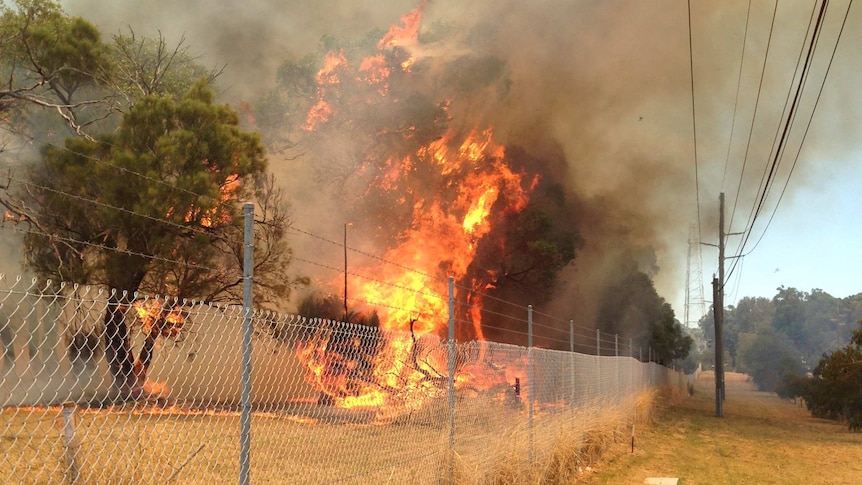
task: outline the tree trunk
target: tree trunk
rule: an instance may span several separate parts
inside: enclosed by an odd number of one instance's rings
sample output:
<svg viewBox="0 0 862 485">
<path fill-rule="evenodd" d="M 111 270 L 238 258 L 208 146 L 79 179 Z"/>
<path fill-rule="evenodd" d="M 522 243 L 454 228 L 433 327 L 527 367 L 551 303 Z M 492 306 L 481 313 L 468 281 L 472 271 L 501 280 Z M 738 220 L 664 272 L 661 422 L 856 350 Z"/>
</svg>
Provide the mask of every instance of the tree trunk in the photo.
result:
<svg viewBox="0 0 862 485">
<path fill-rule="evenodd" d="M 145 339 L 139 354 L 139 357 L 135 364 L 134 372 L 138 380 L 142 385 L 146 382 L 148 370 L 151 363 L 156 341 L 160 334 L 159 326 L 154 324 Z"/>
<path fill-rule="evenodd" d="M 131 348 L 129 331 L 126 320 L 124 307 L 130 303 L 122 300 L 122 293 L 115 293 L 110 296 L 104 319 L 105 331 L 105 342 L 106 356 L 111 374 L 114 380 L 114 388 L 119 394 L 120 399 L 129 399 L 139 392 L 143 382 L 139 382 L 134 370 L 134 358 Z"/>
<path fill-rule="evenodd" d="M 108 286 L 111 293 L 105 315 L 105 341 L 106 357 L 114 383 L 114 390 L 119 393 L 119 399 L 135 399 L 139 397 L 144 382 L 136 376 L 129 328 L 126 319 L 126 310 L 133 303 L 134 295 L 146 275 L 147 261 L 141 256 L 119 253 L 107 259 L 106 265 L 109 276 Z"/>
</svg>

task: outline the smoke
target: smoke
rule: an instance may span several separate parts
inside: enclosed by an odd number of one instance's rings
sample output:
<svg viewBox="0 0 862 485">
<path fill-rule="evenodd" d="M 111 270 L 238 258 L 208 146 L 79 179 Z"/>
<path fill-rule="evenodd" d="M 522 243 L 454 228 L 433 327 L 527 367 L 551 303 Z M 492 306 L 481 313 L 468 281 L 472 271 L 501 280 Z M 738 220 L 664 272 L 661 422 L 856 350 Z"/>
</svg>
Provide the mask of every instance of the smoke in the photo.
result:
<svg viewBox="0 0 862 485">
<path fill-rule="evenodd" d="M 297 0 L 265 0 L 210 2 L 199 0 L 184 2 L 157 0 L 147 2 L 91 0 L 64 0 L 60 2 L 69 14 L 80 16 L 96 24 L 106 37 L 118 33 L 127 33 L 130 28 L 138 35 L 152 37 L 161 32 L 171 45 L 184 38 L 192 53 L 199 54 L 201 62 L 209 66 L 226 66 L 219 85 L 232 100 L 250 100 L 274 85 L 276 69 L 287 58 L 303 55 L 316 48 L 324 35 L 348 38 L 358 37 L 375 28 L 384 30 L 415 5 L 413 1 L 395 0 L 385 2 L 324 0 L 312 2 Z"/>
<path fill-rule="evenodd" d="M 408 46 L 426 70 L 426 84 L 416 89 L 447 91 L 432 83 L 463 59 L 502 59 L 507 82 L 488 90 L 474 90 L 471 100 L 453 101 L 448 112 L 455 127 L 492 124 L 499 143 L 521 147 L 535 157 L 563 161 L 543 168 L 564 185 L 577 214 L 574 223 L 585 242 L 574 263 L 561 273 L 558 294 L 550 309 L 588 321 L 594 318 L 600 293 L 628 261 L 653 278 L 659 293 L 676 304 L 684 286 L 689 226 L 697 221 L 697 199 L 700 203 L 701 235 L 706 242 L 716 240 L 718 192 L 735 192 L 753 111 L 742 111 L 734 123 L 735 142 L 727 157 L 747 3 L 718 1 L 693 5 L 692 16 L 698 140 L 698 166 L 694 159 L 689 52 L 688 13 L 684 3 L 667 1 L 597 0 L 475 1 L 437 0 L 426 4 L 420 35 L 445 37 L 445 41 Z M 318 51 L 323 35 L 358 40 L 376 28 L 382 33 L 418 4 L 414 1 L 362 2 L 277 2 L 273 0 L 222 3 L 217 7 L 201 2 L 65 0 L 65 9 L 96 23 L 105 32 L 118 32 L 130 27 L 143 36 L 161 30 L 173 42 L 183 36 L 204 63 L 227 66 L 220 84 L 229 100 L 254 102 L 274 87 L 277 68 L 285 61 Z M 270 163 L 294 202 L 297 225 L 338 240 L 351 211 L 322 184 L 321 171 L 274 152 Z M 776 22 L 770 63 L 757 125 L 776 127 L 811 10 L 807 2 L 782 3 Z M 754 5 L 747 42 L 751 51 L 742 69 L 744 86 L 757 85 L 771 12 L 765 5 Z M 749 165 L 742 191 L 753 195 L 775 128 L 760 128 L 751 133 L 757 164 Z M 312 154 L 318 160 L 337 161 L 347 173 L 356 166 L 354 140 L 331 139 L 326 153 Z M 829 154 L 847 148 L 831 142 L 850 129 L 835 121 L 836 133 L 811 149 Z M 368 248 L 374 239 L 360 228 L 350 229 L 350 246 Z M 801 167 L 796 178 L 822 184 L 816 169 Z M 836 90 L 851 93 L 852 77 L 838 74 Z M 858 114 L 833 101 L 840 121 Z M 753 107 L 755 92 L 742 92 L 739 106 Z M 813 79 L 821 80 L 824 63 L 817 64 Z M 741 197 L 739 207 L 750 207 L 752 199 Z M 297 248 L 297 254 L 312 250 L 312 245 Z M 696 195 L 695 170 L 701 185 Z M 741 209 L 735 226 L 746 216 Z"/>
</svg>

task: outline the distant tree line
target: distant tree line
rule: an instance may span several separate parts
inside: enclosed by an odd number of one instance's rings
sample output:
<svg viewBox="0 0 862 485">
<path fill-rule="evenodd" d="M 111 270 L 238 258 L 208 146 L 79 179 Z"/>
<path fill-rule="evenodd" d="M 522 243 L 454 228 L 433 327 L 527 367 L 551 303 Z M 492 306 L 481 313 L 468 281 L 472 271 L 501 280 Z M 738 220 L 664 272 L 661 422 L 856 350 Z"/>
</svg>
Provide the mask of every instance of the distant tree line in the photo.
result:
<svg viewBox="0 0 862 485">
<path fill-rule="evenodd" d="M 862 321 L 862 293 L 842 298 L 835 297 L 819 289 L 813 289 L 810 293 L 782 285 L 772 299 L 747 297 L 725 309 L 724 341 L 729 367 L 749 375 L 759 390 L 774 392 L 785 398 L 802 397 L 814 416 L 847 421 L 851 429 L 862 429 L 862 330 L 857 322 Z M 699 322 L 702 335 L 711 347 L 714 340 L 714 315 L 711 309 Z M 709 350 L 702 354 L 703 362 L 711 362 L 714 356 Z"/>
</svg>

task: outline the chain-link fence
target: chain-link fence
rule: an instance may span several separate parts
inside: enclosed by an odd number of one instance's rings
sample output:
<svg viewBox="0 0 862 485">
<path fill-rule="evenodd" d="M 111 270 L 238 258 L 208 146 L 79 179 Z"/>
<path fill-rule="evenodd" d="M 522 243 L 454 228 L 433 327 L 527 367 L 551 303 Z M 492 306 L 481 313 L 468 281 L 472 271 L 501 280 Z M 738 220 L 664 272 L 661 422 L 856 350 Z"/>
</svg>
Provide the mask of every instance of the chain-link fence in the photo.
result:
<svg viewBox="0 0 862 485">
<path fill-rule="evenodd" d="M 69 285 L 39 286 L 33 281 L 0 277 L 0 400 L 3 455 L 0 461 L 0 483 L 236 483 L 245 463 L 253 483 L 469 483 L 505 467 L 526 467 L 549 458 L 565 433 L 585 431 L 604 416 L 627 424 L 634 420 L 634 399 L 647 388 L 665 385 L 685 388 L 689 377 L 653 363 L 644 363 L 614 345 L 614 356 L 594 355 L 479 341 L 451 342 L 436 335 L 384 330 L 374 325 L 338 322 L 306 316 L 255 312 L 250 319 L 253 327 L 249 406 L 243 408 L 243 309 L 117 293 Z M 127 352 L 133 365 L 128 369 L 116 362 Z M 250 427 L 242 427 L 243 415 L 250 416 Z M 124 331 L 121 335 L 106 335 L 110 328 Z"/>
</svg>

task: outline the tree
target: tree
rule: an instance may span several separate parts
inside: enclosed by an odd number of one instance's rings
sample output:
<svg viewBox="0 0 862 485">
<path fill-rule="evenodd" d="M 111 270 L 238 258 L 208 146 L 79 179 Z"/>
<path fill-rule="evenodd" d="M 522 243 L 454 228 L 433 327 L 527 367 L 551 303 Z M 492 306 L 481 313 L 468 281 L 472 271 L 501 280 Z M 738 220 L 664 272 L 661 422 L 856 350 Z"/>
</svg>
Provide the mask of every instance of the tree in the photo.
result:
<svg viewBox="0 0 862 485">
<path fill-rule="evenodd" d="M 740 349 L 740 358 L 758 388 L 763 391 L 774 391 L 780 382 L 788 375 L 800 375 L 804 372 L 801 354 L 786 335 L 768 328 L 763 330 L 758 334 L 750 345 L 746 345 Z"/>
<path fill-rule="evenodd" d="M 264 211 L 257 221 L 262 231 L 262 244 L 256 248 L 256 274 L 256 301 L 286 295 L 297 280 L 285 274 L 290 255 L 282 239 L 287 210 L 266 173 L 266 162 L 259 136 L 240 130 L 237 114 L 227 106 L 214 104 L 212 91 L 202 79 L 179 100 L 156 96 L 145 96 L 127 112 L 117 132 L 93 139 L 69 138 L 63 148 L 47 146 L 22 185 L 26 190 L 19 202 L 7 197 L 3 204 L 33 226 L 25 238 L 26 264 L 41 275 L 67 281 L 96 284 L 131 293 L 142 290 L 212 301 L 238 301 L 241 290 L 242 230 L 239 201 L 258 200 Z M 155 338 L 164 327 L 155 324 L 137 360 L 131 350 L 130 332 L 125 312 L 130 302 L 120 293 L 111 293 L 104 319 L 106 356 L 118 391 L 128 396 L 144 383 Z"/>
<path fill-rule="evenodd" d="M 850 343 L 843 348 L 823 357 L 813 371 L 813 377 L 804 381 L 791 381 L 786 384 L 789 396 L 803 396 L 813 416 L 846 421 L 851 431 L 862 429 L 862 326 L 855 331 Z"/>
<path fill-rule="evenodd" d="M 30 107 L 44 108 L 58 114 L 68 128 L 75 134 L 88 137 L 87 126 L 102 118 L 111 109 L 99 110 L 97 106 L 108 107 L 111 103 L 110 96 L 97 88 L 110 70 L 110 63 L 106 48 L 96 27 L 83 19 L 66 15 L 57 3 L 50 0 L 15 0 L 12 6 L 0 5 L 0 64 L 5 82 L 0 91 L 0 112 L 15 108 L 25 110 Z"/>
<path fill-rule="evenodd" d="M 738 364 L 737 358 L 739 353 L 741 333 L 755 333 L 771 325 L 774 313 L 774 306 L 772 300 L 761 297 L 745 297 L 740 299 L 736 307 L 732 307 L 725 313 L 726 317 L 724 326 L 725 338 L 725 348 L 729 351 L 735 368 Z M 727 317 L 730 312 L 730 318 Z"/>
<path fill-rule="evenodd" d="M 656 357 L 656 361 L 664 365 L 669 365 L 675 360 L 686 359 L 693 345 L 693 339 L 685 333 L 681 325 L 676 319 L 672 307 L 663 298 L 658 295 L 649 276 L 638 269 L 632 262 L 628 267 L 628 272 L 619 280 L 607 287 L 602 300 L 597 321 L 598 327 L 609 333 L 634 336 L 634 346 L 650 347 Z"/>
<path fill-rule="evenodd" d="M 119 113 L 124 113 L 141 98 L 152 95 L 170 96 L 178 100 L 198 79 L 205 78 L 211 83 L 221 73 L 221 69 L 205 69 L 190 52 L 182 38 L 176 46 L 170 47 L 160 33 L 156 38 L 139 37 L 131 29 L 128 34 L 116 34 L 106 43 L 95 26 L 82 18 L 68 16 L 56 2 L 49 0 L 14 0 L 11 6 L 0 5 L 0 69 L 6 82 L 0 90 L 0 111 L 13 112 L 4 119 L 13 133 L 30 138 L 51 138 L 64 125 L 71 134 L 91 139 L 100 132 L 113 131 L 120 122 Z"/>
<path fill-rule="evenodd" d="M 259 136 L 241 131 L 237 115 L 228 107 L 214 104 L 210 85 L 221 71 L 203 69 L 182 42 L 171 49 L 160 35 L 154 40 L 130 34 L 113 36 L 111 43 L 103 43 L 97 28 L 83 19 L 66 15 L 57 3 L 49 0 L 17 0 L 10 6 L 0 6 L 0 66 L 7 82 L 0 90 L 0 109 L 5 112 L 6 127 L 27 141 L 44 142 L 62 121 L 72 135 L 63 146 L 44 146 L 41 157 L 26 170 L 16 159 L 16 172 L 2 188 L 0 203 L 15 221 L 30 226 L 25 239 L 26 265 L 41 276 L 70 282 L 103 285 L 114 290 L 104 320 L 106 353 L 117 389 L 128 396 L 143 383 L 157 338 L 177 336 L 170 305 L 146 316 L 139 324 L 146 337 L 137 359 L 131 351 L 127 311 L 136 290 L 215 302 L 241 302 L 243 245 L 238 201 L 256 201 L 255 234 L 255 306 L 265 305 L 287 297 L 292 287 L 308 280 L 287 275 L 291 253 L 285 241 L 285 229 L 290 222 L 288 206 L 272 175 L 268 175 Z"/>
<path fill-rule="evenodd" d="M 773 299 L 775 307 L 775 311 L 773 319 L 773 326 L 776 331 L 783 333 L 789 337 L 800 351 L 806 346 L 805 311 L 805 300 L 807 296 L 805 293 L 794 288 L 786 288 L 782 285 Z"/>
</svg>

